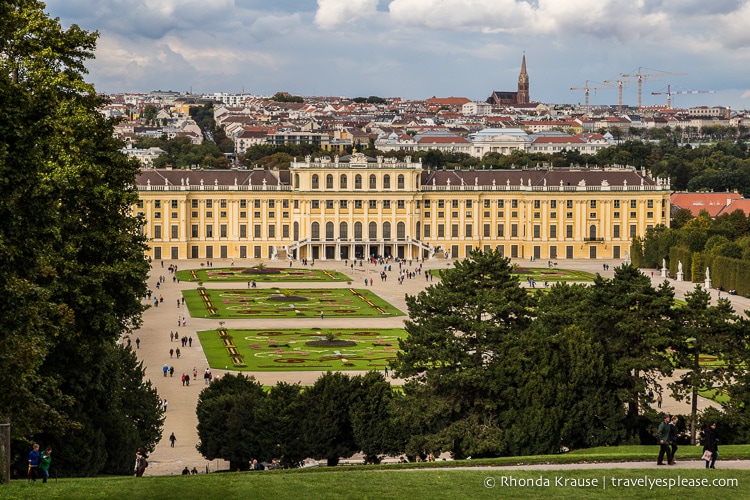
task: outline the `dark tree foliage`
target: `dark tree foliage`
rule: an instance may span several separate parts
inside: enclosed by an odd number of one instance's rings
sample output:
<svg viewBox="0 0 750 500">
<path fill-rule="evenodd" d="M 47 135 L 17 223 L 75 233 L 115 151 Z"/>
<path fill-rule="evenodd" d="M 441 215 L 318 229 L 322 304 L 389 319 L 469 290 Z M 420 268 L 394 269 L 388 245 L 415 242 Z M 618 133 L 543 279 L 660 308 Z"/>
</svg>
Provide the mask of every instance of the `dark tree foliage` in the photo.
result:
<svg viewBox="0 0 750 500">
<path fill-rule="evenodd" d="M 595 337 L 592 331 L 584 327 L 590 288 L 580 285 L 557 284 L 540 296 L 535 319 L 526 336 L 526 351 L 522 361 L 522 389 L 519 393 L 517 421 L 511 423 L 512 433 L 519 439 L 513 443 L 512 454 L 559 452 L 561 447 L 572 449 L 617 444 L 625 438 L 624 419 L 624 407 L 604 382 L 610 374 L 603 346 Z"/>
<path fill-rule="evenodd" d="M 515 398 L 517 367 L 507 362 L 522 346 L 523 333 L 531 323 L 530 311 L 533 301 L 519 285 L 518 279 L 511 274 L 510 260 L 493 250 L 486 253 L 475 249 L 469 259 L 455 262 L 455 268 L 443 272 L 441 281 L 416 296 L 406 296 L 410 319 L 404 322 L 408 337 L 400 341 L 400 352 L 393 368 L 398 376 L 409 378 L 425 385 L 413 384 L 405 386 L 406 397 L 417 399 L 428 396 L 437 407 L 445 410 L 433 416 L 439 421 L 451 422 L 447 430 L 434 421 L 424 423 L 421 436 L 411 438 L 433 446 L 450 442 L 455 456 L 503 454 L 507 443 L 499 417 Z"/>
<path fill-rule="evenodd" d="M 350 417 L 354 438 L 359 448 L 365 456 L 367 463 L 379 463 L 382 455 L 396 455 L 404 449 L 404 443 L 394 423 L 394 394 L 391 386 L 381 373 L 372 371 L 362 376 L 353 377 L 352 382 L 356 387 L 356 395 L 349 408 Z"/>
<path fill-rule="evenodd" d="M 263 425 L 268 425 L 261 420 L 258 410 L 265 397 L 263 387 L 252 378 L 238 375 L 227 374 L 217 381 L 213 382 L 200 393 L 196 409 L 198 420 L 198 434 L 200 442 L 197 447 L 198 451 L 209 460 L 222 458 L 230 462 L 231 470 L 247 470 L 252 459 L 262 455 L 263 451 L 257 431 Z"/>
<path fill-rule="evenodd" d="M 216 125 L 214 117 L 214 103 L 207 103 L 202 106 L 193 106 L 189 108 L 190 117 L 198 124 L 203 131 L 211 133 L 216 129 Z"/>
<path fill-rule="evenodd" d="M 698 284 L 692 291 L 685 294 L 686 305 L 676 309 L 676 322 L 678 333 L 672 346 L 672 350 L 677 366 L 686 370 L 672 386 L 673 393 L 678 400 L 687 397 L 691 404 L 690 422 L 691 443 L 696 445 L 697 425 L 697 399 L 699 389 L 705 387 L 728 388 L 736 383 L 736 378 L 745 372 L 746 347 L 742 346 L 738 349 L 737 341 L 743 338 L 740 329 L 742 325 L 727 299 L 719 299 L 715 305 L 711 305 L 711 295 Z M 700 362 L 701 356 L 715 356 L 722 366 L 706 366 Z"/>
<path fill-rule="evenodd" d="M 649 389 L 654 387 L 654 380 L 658 374 L 671 374 L 672 366 L 666 350 L 674 343 L 673 316 L 674 290 L 665 282 L 654 290 L 649 279 L 633 266 L 623 265 L 616 268 L 614 278 L 610 280 L 597 276 L 591 289 L 585 326 L 604 347 L 605 359 L 610 371 L 609 378 L 602 382 L 616 390 L 621 403 L 626 405 L 631 426 L 635 426 L 641 408 L 646 406 L 643 396 Z"/>
<path fill-rule="evenodd" d="M 340 458 L 347 458 L 360 450 L 355 441 L 349 409 L 355 397 L 354 391 L 355 385 L 347 375 L 339 372 L 328 372 L 317 380 L 315 384 L 302 393 L 302 399 L 307 412 L 315 418 L 307 418 L 302 421 L 300 431 L 304 440 L 306 448 L 312 458 L 326 460 L 329 466 L 336 466 Z"/>
<path fill-rule="evenodd" d="M 25 457 L 31 440 L 56 443 L 56 468 L 71 475 L 90 475 L 102 472 L 121 472 L 137 447 L 152 448 L 158 438 L 161 424 L 152 401 L 153 389 L 143 381 L 143 373 L 114 347 L 116 340 L 139 325 L 148 266 L 143 258 L 144 244 L 138 221 L 129 214 L 137 195 L 132 186 L 139 166 L 119 153 L 122 144 L 112 138 L 113 124 L 96 111 L 104 102 L 83 79 L 86 60 L 92 56 L 97 33 L 87 33 L 72 25 L 67 31 L 44 13 L 43 3 L 32 0 L 19 0 L 0 4 L 0 96 L 14 106 L 4 106 L 0 123 L 0 199 L 0 286 L 4 299 L 0 308 L 0 375 L 11 382 L 8 397 L 0 398 L 0 415 L 12 419 L 17 456 Z M 126 407 L 131 418 L 121 418 Z"/>
</svg>

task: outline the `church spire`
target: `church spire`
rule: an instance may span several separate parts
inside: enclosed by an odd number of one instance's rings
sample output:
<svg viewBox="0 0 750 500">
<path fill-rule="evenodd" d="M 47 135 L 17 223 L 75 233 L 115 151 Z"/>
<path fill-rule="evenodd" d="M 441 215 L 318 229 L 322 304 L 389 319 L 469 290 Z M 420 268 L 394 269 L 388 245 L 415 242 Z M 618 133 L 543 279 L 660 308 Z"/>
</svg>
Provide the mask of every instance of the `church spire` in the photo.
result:
<svg viewBox="0 0 750 500">
<path fill-rule="evenodd" d="M 530 102 L 529 89 L 529 78 L 527 72 L 526 65 L 525 52 L 523 53 L 521 69 L 519 76 L 518 81 L 517 104 L 527 104 Z"/>
</svg>

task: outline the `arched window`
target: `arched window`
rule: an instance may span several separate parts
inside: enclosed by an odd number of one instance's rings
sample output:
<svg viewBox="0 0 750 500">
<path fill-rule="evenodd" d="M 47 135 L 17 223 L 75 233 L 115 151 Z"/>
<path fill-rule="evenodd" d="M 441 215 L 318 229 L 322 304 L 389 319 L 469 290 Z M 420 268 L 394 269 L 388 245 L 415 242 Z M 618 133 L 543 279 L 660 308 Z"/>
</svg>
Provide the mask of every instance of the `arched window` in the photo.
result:
<svg viewBox="0 0 750 500">
<path fill-rule="evenodd" d="M 589 229 L 589 234 L 590 240 L 595 240 L 597 236 L 597 230 L 596 226 L 592 224 Z"/>
<path fill-rule="evenodd" d="M 397 239 L 400 240 L 404 240 L 405 238 L 405 223 L 403 222 L 398 222 L 397 225 Z"/>
<path fill-rule="evenodd" d="M 333 189 L 334 179 L 332 174 L 328 174 L 326 177 L 326 189 Z"/>
<path fill-rule="evenodd" d="M 369 178 L 369 189 L 377 189 L 377 187 L 376 176 L 373 174 L 371 174 Z"/>
<path fill-rule="evenodd" d="M 383 188 L 386 189 L 390 189 L 390 175 L 386 174 L 383 178 Z"/>
<path fill-rule="evenodd" d="M 329 241 L 334 239 L 334 223 L 330 221 L 326 223 L 326 240 L 330 240 Z"/>
<path fill-rule="evenodd" d="M 359 174 L 358 173 L 355 177 L 355 189 L 362 189 L 362 176 Z"/>
<path fill-rule="evenodd" d="M 296 241 L 300 240 L 299 239 L 299 224 L 298 222 L 294 222 L 293 229 L 293 239 Z"/>
<path fill-rule="evenodd" d="M 383 225 L 383 239 L 388 240 L 390 240 L 391 236 L 391 226 L 390 222 L 384 222 Z"/>
<path fill-rule="evenodd" d="M 319 178 L 317 174 L 313 174 L 311 181 L 312 183 L 312 189 L 319 189 Z"/>
<path fill-rule="evenodd" d="M 295 178 L 294 185 L 295 189 L 299 189 L 300 185 L 300 178 L 299 174 L 295 174 Z"/>
<path fill-rule="evenodd" d="M 320 226 L 318 222 L 313 222 L 311 226 L 311 239 L 315 240 L 319 240 L 320 238 Z"/>
<path fill-rule="evenodd" d="M 354 227 L 354 239 L 357 241 L 361 241 L 363 237 L 362 236 L 362 223 L 360 222 L 355 222 Z"/>
<path fill-rule="evenodd" d="M 397 178 L 397 188 L 400 189 L 404 189 L 405 187 L 405 179 L 404 175 L 400 174 Z"/>
<path fill-rule="evenodd" d="M 371 240 L 376 240 L 377 238 L 377 226 L 376 222 L 370 222 L 369 225 L 369 234 L 368 238 Z"/>
<path fill-rule="evenodd" d="M 340 189 L 346 189 L 347 187 L 347 176 L 344 174 L 343 173 L 340 177 Z"/>
<path fill-rule="evenodd" d="M 340 225 L 339 234 L 339 238 L 342 240 L 347 240 L 348 238 L 348 226 L 347 222 L 341 222 Z"/>
</svg>

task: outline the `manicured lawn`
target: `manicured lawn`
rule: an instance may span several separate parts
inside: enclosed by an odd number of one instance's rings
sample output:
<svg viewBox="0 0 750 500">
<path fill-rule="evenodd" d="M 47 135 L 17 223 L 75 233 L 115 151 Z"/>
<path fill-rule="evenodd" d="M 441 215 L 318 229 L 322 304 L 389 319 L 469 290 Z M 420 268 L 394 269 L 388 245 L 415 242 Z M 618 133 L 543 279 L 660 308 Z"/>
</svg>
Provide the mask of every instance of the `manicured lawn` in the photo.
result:
<svg viewBox="0 0 750 500">
<path fill-rule="evenodd" d="M 316 328 L 310 329 L 276 330 L 248 329 L 220 329 L 197 332 L 210 366 L 219 369 L 230 367 L 243 371 L 293 371 L 382 370 L 396 357 L 399 338 L 406 335 L 403 329 L 338 329 Z M 334 346 L 308 345 L 308 342 L 324 340 L 331 333 L 336 341 L 348 341 L 356 343 L 350 346 Z"/>
<path fill-rule="evenodd" d="M 148 469 L 144 478 L 126 477 L 107 477 L 51 480 L 48 484 L 13 481 L 7 486 L 2 486 L 3 498 L 28 500 L 97 498 L 118 499 L 148 498 L 163 499 L 226 499 L 247 497 L 250 491 L 253 498 L 293 499 L 305 498 L 358 500 L 403 498 L 412 499 L 526 499 L 553 498 L 563 500 L 577 500 L 595 498 L 637 499 L 714 498 L 747 498 L 750 470 L 705 470 L 699 461 L 693 469 L 664 468 L 573 470 L 515 470 L 471 468 L 473 461 L 406 464 L 408 469 L 398 466 L 358 466 L 269 471 L 236 472 L 191 476 L 149 476 Z M 451 469 L 446 465 L 470 467 L 466 469 Z M 695 485 L 704 480 L 709 484 Z"/>
<path fill-rule="evenodd" d="M 347 288 L 325 289 L 282 289 L 278 288 L 213 290 L 201 289 L 182 291 L 192 317 L 213 318 L 294 318 L 333 317 L 379 317 L 402 316 L 403 313 L 370 291 Z"/>
<path fill-rule="evenodd" d="M 342 273 L 330 270 L 313 269 L 305 267 L 301 268 L 289 267 L 233 267 L 229 268 L 212 268 L 188 270 L 181 270 L 177 272 L 177 276 L 181 281 L 202 282 L 249 282 L 254 280 L 259 283 L 276 282 L 346 282 L 351 279 Z"/>
<path fill-rule="evenodd" d="M 517 275 L 522 282 L 531 279 L 537 282 L 537 287 L 542 286 L 545 281 L 550 282 L 589 282 L 594 280 L 595 275 L 589 272 L 545 267 L 540 268 L 518 267 L 512 271 L 512 274 Z"/>
<path fill-rule="evenodd" d="M 594 280 L 595 274 L 583 271 L 572 270 L 543 267 L 539 268 L 519 267 L 512 271 L 512 274 L 516 275 L 522 283 L 530 279 L 536 281 L 536 288 L 543 288 L 545 280 L 550 283 L 559 282 L 590 282 Z M 442 269 L 433 269 L 427 271 L 439 278 Z"/>
</svg>

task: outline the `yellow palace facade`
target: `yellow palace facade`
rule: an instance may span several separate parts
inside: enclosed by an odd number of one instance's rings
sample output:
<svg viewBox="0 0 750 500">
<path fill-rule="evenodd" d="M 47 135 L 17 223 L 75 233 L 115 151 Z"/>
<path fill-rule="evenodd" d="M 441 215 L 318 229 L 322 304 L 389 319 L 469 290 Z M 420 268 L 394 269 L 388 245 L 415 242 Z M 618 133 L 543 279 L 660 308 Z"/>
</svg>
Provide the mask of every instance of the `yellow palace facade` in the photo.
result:
<svg viewBox="0 0 750 500">
<path fill-rule="evenodd" d="M 203 259 L 340 260 L 378 256 L 411 259 L 464 259 L 473 248 L 496 248 L 508 257 L 520 259 L 628 259 L 632 237 L 643 236 L 649 227 L 669 223 L 669 179 L 655 179 L 631 167 L 596 169 L 430 170 L 408 157 L 401 161 L 356 153 L 344 157 L 295 160 L 288 170 L 143 170 L 137 177 L 139 200 L 133 211 L 145 221 L 144 230 L 149 243 L 148 256 L 154 259 Z"/>
</svg>

